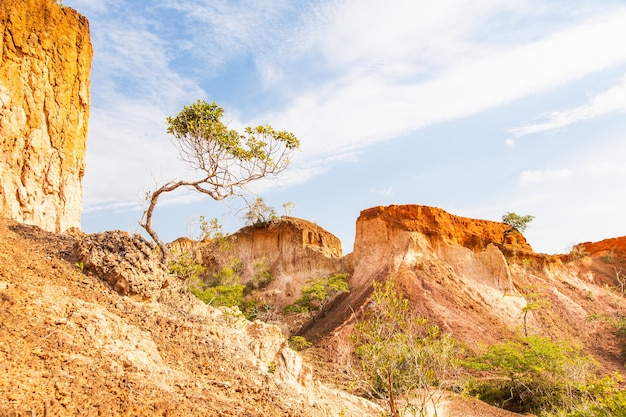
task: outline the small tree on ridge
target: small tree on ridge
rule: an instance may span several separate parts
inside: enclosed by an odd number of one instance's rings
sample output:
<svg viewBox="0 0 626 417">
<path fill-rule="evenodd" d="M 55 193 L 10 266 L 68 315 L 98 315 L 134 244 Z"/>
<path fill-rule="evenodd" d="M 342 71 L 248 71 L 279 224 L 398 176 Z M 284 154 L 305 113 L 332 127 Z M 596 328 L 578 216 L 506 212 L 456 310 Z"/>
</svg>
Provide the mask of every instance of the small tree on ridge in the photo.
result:
<svg viewBox="0 0 626 417">
<path fill-rule="evenodd" d="M 161 250 L 162 261 L 167 261 L 169 254 L 167 247 L 152 227 L 153 213 L 160 196 L 164 193 L 170 192 L 182 187 L 192 189 L 209 196 L 215 200 L 221 200 L 234 195 L 241 195 L 248 183 L 262 178 L 275 177 L 287 168 L 290 162 L 289 155 L 299 147 L 299 141 L 292 133 L 285 131 L 277 131 L 268 125 L 245 128 L 243 135 L 229 128 L 221 121 L 224 111 L 218 104 L 200 100 L 182 109 L 175 118 L 167 117 L 167 133 L 172 134 L 181 159 L 201 175 L 195 180 L 172 180 L 153 191 L 148 193 L 147 198 L 149 204 L 141 219 L 140 224 L 152 238 Z"/>
<path fill-rule="evenodd" d="M 531 215 L 519 215 L 513 212 L 508 212 L 502 216 L 502 222 L 511 227 L 505 231 L 503 237 L 503 244 L 509 234 L 515 231 L 522 233 L 525 231 L 529 224 L 535 217 Z"/>
</svg>

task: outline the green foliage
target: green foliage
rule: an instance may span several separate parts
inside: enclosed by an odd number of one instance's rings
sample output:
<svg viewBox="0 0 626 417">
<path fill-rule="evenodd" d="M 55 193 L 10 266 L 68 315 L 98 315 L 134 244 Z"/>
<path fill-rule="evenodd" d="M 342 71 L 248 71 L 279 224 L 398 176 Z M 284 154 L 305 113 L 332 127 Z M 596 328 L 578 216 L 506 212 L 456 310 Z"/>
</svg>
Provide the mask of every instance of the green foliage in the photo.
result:
<svg viewBox="0 0 626 417">
<path fill-rule="evenodd" d="M 200 275 L 204 272 L 205 268 L 197 262 L 193 254 L 187 252 L 183 252 L 174 257 L 169 263 L 168 266 L 169 273 L 178 277 L 184 280 L 188 280 L 194 282 L 199 280 Z"/>
<path fill-rule="evenodd" d="M 347 280 L 347 274 L 332 274 L 327 276 L 319 278 L 307 280 L 305 285 L 302 289 L 301 297 L 297 299 L 294 303 L 285 308 L 285 312 L 293 312 L 308 313 L 323 310 L 324 305 L 340 292 L 349 292 L 349 286 Z"/>
<path fill-rule="evenodd" d="M 517 230 L 518 232 L 523 233 L 526 229 L 528 225 L 535 217 L 531 215 L 519 215 L 513 212 L 508 212 L 502 216 L 502 222 L 508 225 L 513 229 Z"/>
<path fill-rule="evenodd" d="M 493 377 L 472 380 L 469 385 L 469 392 L 490 404 L 516 412 L 540 413 L 575 410 L 580 403 L 588 399 L 590 393 L 589 384 L 595 364 L 592 359 L 565 341 L 554 342 L 546 338 L 535 336 L 527 336 L 506 343 L 491 345 L 484 354 L 466 361 L 465 366 L 487 372 Z"/>
<path fill-rule="evenodd" d="M 288 339 L 289 347 L 295 351 L 301 351 L 308 348 L 312 346 L 312 344 L 308 341 L 307 341 L 305 337 L 301 336 L 293 336 Z"/>
<path fill-rule="evenodd" d="M 259 227 L 266 226 L 278 220 L 278 216 L 274 208 L 267 206 L 262 197 L 257 197 L 254 203 L 248 206 L 248 211 L 244 217 L 247 224 L 252 225 Z"/>
<path fill-rule="evenodd" d="M 226 307 L 231 307 L 238 306 L 244 302 L 244 292 L 245 286 L 241 284 L 234 285 L 219 285 L 202 289 L 192 286 L 191 291 L 194 295 L 207 304 L 217 307 L 221 306 Z"/>
<path fill-rule="evenodd" d="M 241 280 L 240 276 L 244 269 L 244 264 L 238 257 L 230 256 L 223 267 L 217 272 L 212 275 L 212 282 L 209 284 L 213 286 L 220 285 L 229 286 L 239 284 Z"/>
<path fill-rule="evenodd" d="M 357 324 L 354 338 L 356 345 L 355 351 L 360 361 L 368 390 L 372 396 L 387 399 L 391 416 L 400 416 L 400 407 L 396 399 L 405 394 L 406 402 L 405 409 L 423 416 L 429 404 L 436 405 L 448 383 L 454 383 L 456 379 L 456 342 L 446 334 L 442 334 L 438 326 L 430 324 L 426 318 L 414 315 L 411 311 L 409 301 L 397 292 L 392 281 L 388 281 L 384 284 L 375 283 L 371 302 L 367 311 Z"/>
<path fill-rule="evenodd" d="M 168 125 L 167 132 L 180 141 L 193 143 L 203 147 L 202 153 L 218 154 L 230 160 L 249 161 L 258 160 L 264 164 L 270 166 L 281 162 L 273 159 L 272 149 L 275 145 L 268 143 L 272 140 L 281 144 L 290 151 L 299 148 L 299 141 L 292 133 L 284 131 L 276 131 L 269 125 L 245 128 L 245 134 L 240 134 L 236 131 L 228 128 L 221 120 L 225 111 L 214 102 L 210 103 L 199 100 L 194 103 L 183 108 L 176 117 L 170 117 L 166 119 Z M 191 164 L 201 169 L 205 168 L 200 157 Z M 193 154 L 199 153 L 194 149 Z"/>
<path fill-rule="evenodd" d="M 546 296 L 545 294 L 532 292 L 532 293 L 523 294 L 527 301 L 526 306 L 522 308 L 523 313 L 523 325 L 524 335 L 528 336 L 527 316 L 529 312 L 542 309 L 542 308 L 551 306 L 551 302 L 545 298 Z"/>
<path fill-rule="evenodd" d="M 277 131 L 267 124 L 245 128 L 243 135 L 229 128 L 221 121 L 225 110 L 216 104 L 199 100 L 183 108 L 176 116 L 167 118 L 167 132 L 172 135 L 181 159 L 193 170 L 199 173 L 197 180 L 173 180 L 147 194 L 148 206 L 143 215 L 140 224 L 158 245 L 161 250 L 162 259 L 166 262 L 169 255 L 168 248 L 152 227 L 153 212 L 161 195 L 183 187 L 208 195 L 215 200 L 221 200 L 242 193 L 250 182 L 279 175 L 290 164 L 289 155 L 300 146 L 298 139 L 292 133 L 285 131 Z"/>
<path fill-rule="evenodd" d="M 268 268 L 266 259 L 264 257 L 255 264 L 254 275 L 250 281 L 246 286 L 248 292 L 266 287 L 268 285 L 272 282 L 274 278 Z"/>
<path fill-rule="evenodd" d="M 236 240 L 234 236 L 224 232 L 222 225 L 217 218 L 207 219 L 201 215 L 199 218 L 199 224 L 200 234 L 197 240 L 204 241 L 209 239 L 212 243 L 213 249 L 216 250 L 228 251 L 233 249 Z"/>
</svg>

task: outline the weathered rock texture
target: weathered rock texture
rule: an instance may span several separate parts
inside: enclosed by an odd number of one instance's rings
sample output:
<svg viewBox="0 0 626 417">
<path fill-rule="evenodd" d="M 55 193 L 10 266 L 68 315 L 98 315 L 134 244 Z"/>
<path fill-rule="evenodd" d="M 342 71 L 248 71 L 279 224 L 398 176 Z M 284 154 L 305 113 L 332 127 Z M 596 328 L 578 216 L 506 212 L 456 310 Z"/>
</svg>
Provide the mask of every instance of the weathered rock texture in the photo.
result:
<svg viewBox="0 0 626 417">
<path fill-rule="evenodd" d="M 359 417 L 380 415 L 381 409 L 368 401 L 325 386 L 313 378 L 312 369 L 290 348 L 278 327 L 260 322 L 249 322 L 236 310 L 215 308 L 206 305 L 186 291 L 182 281 L 174 280 L 149 301 L 126 295 L 124 288 L 145 289 L 152 295 L 156 289 L 149 282 L 165 273 L 156 256 L 147 251 L 141 241 L 115 232 L 88 236 L 55 235 L 27 225 L 20 225 L 0 218 L 0 382 L 0 415 L 94 416 L 99 415 L 153 416 L 157 415 L 178 416 L 320 417 L 341 415 Z M 124 289 L 110 280 L 108 268 L 80 270 L 75 263 L 86 254 L 98 265 L 117 259 L 132 260 L 123 267 Z"/>
<path fill-rule="evenodd" d="M 97 274 L 122 295 L 132 296 L 140 300 L 155 300 L 160 294 L 160 290 L 168 285 L 167 275 L 164 266 L 155 256 L 153 250 L 139 234 L 131 236 L 122 231 L 114 231 L 88 235 L 77 241 L 74 247 L 78 261 L 79 268 L 87 272 Z"/>
<path fill-rule="evenodd" d="M 284 217 L 263 227 L 253 226 L 245 227 L 234 234 L 234 247 L 222 255 L 224 258 L 232 256 L 241 260 L 245 267 L 242 277 L 244 283 L 251 280 L 260 267 L 266 267 L 273 277 L 273 281 L 267 286 L 265 295 L 269 297 L 268 301 L 281 307 L 294 301 L 300 294 L 301 288 L 308 279 L 321 277 L 343 271 L 341 243 L 339 239 L 319 226 L 306 220 L 289 217 Z M 186 244 L 178 240 L 177 247 Z M 210 263 L 205 255 L 204 263 Z"/>
<path fill-rule="evenodd" d="M 483 344 L 504 340 L 523 331 L 576 342 L 582 344 L 608 367 L 621 363 L 618 343 L 604 323 L 588 321 L 590 314 L 601 312 L 609 315 L 624 314 L 619 296 L 603 285 L 616 285 L 614 267 L 619 268 L 619 259 L 613 259 L 614 265 L 609 265 L 594 258 L 564 264 L 559 257 L 535 254 L 520 233 L 510 233 L 503 245 L 502 238 L 508 226 L 501 223 L 457 217 L 437 208 L 407 205 L 401 206 L 377 207 L 363 211 L 358 219 L 354 251 L 350 258 L 355 270 L 350 278 L 351 292 L 338 297 L 327 309 L 326 316 L 302 332 L 311 341 L 327 335 L 328 344 L 336 350 L 338 360 L 350 361 L 348 346 L 355 319 L 368 305 L 375 281 L 395 280 L 398 289 L 406 295 L 417 313 L 426 317 L 459 340 L 476 349 Z M 543 309 L 525 312 L 528 302 L 538 298 L 549 301 Z M 620 248 L 619 241 L 597 246 Z"/>
<path fill-rule="evenodd" d="M 74 10 L 54 4 L 51 0 L 1 0 L 0 5 L 0 34 L 2 41 L 0 52 L 0 214 L 20 222 L 37 225 L 49 231 L 59 232 L 79 225 L 82 203 L 82 179 L 85 167 L 85 155 L 90 99 L 89 86 L 92 51 L 89 32 L 88 21 Z"/>
</svg>

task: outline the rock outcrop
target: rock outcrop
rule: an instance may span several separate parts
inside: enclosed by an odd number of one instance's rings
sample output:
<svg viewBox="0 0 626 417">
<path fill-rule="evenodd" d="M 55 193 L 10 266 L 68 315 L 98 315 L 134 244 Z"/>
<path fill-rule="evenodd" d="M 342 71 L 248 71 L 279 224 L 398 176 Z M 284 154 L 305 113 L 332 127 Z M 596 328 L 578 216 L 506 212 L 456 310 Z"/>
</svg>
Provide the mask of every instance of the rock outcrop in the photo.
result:
<svg viewBox="0 0 626 417">
<path fill-rule="evenodd" d="M 266 295 L 270 297 L 267 301 L 280 307 L 290 304 L 300 295 L 300 289 L 308 279 L 316 278 L 343 271 L 341 243 L 338 238 L 319 226 L 306 220 L 289 217 L 282 218 L 263 226 L 248 226 L 241 229 L 233 235 L 234 239 L 233 247 L 224 254 L 224 258 L 231 256 L 241 260 L 245 268 L 241 276 L 244 283 L 253 278 L 260 265 L 265 266 L 274 278 L 266 289 Z M 189 248 L 189 241 L 177 240 L 175 248 Z M 204 263 L 209 264 L 210 260 L 205 257 Z M 199 250 L 202 251 L 202 243 Z"/>
<path fill-rule="evenodd" d="M 0 214 L 20 222 L 37 225 L 48 231 L 59 232 L 79 226 L 82 206 L 82 179 L 85 167 L 85 155 L 90 99 L 89 88 L 92 50 L 87 19 L 68 7 L 62 7 L 49 0 L 1 0 L 0 5 L 0 34 L 2 38 L 0 53 Z"/>
<path fill-rule="evenodd" d="M 337 299 L 315 326 L 304 330 L 304 336 L 313 341 L 324 337 L 340 358 L 357 317 L 368 305 L 375 281 L 394 280 L 398 289 L 410 300 L 414 310 L 472 348 L 479 348 L 482 344 L 500 341 L 525 331 L 580 343 L 605 360 L 604 365 L 620 363 L 619 350 L 610 330 L 602 322 L 589 322 L 588 317 L 601 311 L 608 315 L 620 314 L 619 295 L 594 284 L 606 284 L 600 279 L 613 271 L 608 265 L 603 269 L 591 258 L 575 264 L 564 264 L 559 257 L 535 254 L 520 233 L 509 233 L 506 242 L 501 243 L 507 224 L 457 217 L 437 208 L 407 205 L 401 206 L 377 207 L 363 211 L 358 219 L 354 251 L 350 257 L 355 270 L 349 280 L 351 292 Z M 542 309 L 526 308 L 536 298 L 547 301 Z"/>
<path fill-rule="evenodd" d="M 154 251 L 140 235 L 131 236 L 121 230 L 88 235 L 77 241 L 74 247 L 78 261 L 78 267 L 86 272 L 95 274 L 101 277 L 121 295 L 131 296 L 141 301 L 154 300 L 160 295 L 160 290 L 169 285 L 165 268 L 155 256 Z"/>
<path fill-rule="evenodd" d="M 175 279 L 152 299 L 139 299 L 126 289 L 145 289 L 152 295 L 157 288 L 146 283 L 150 274 L 165 275 L 157 256 L 148 252 L 138 238 L 125 236 L 117 232 L 84 236 L 54 235 L 33 227 L 0 219 L 0 297 L 0 415 L 31 415 L 235 416 L 266 417 L 342 415 L 360 417 L 381 415 L 381 408 L 365 400 L 331 388 L 314 380 L 311 368 L 290 347 L 278 327 L 264 323 L 246 321 L 238 310 L 207 306 L 185 290 L 185 282 Z M 109 268 L 79 268 L 77 261 L 86 255 L 96 265 L 104 265 L 119 257 L 127 261 L 122 272 L 125 284 L 121 287 L 109 277 Z"/>
</svg>

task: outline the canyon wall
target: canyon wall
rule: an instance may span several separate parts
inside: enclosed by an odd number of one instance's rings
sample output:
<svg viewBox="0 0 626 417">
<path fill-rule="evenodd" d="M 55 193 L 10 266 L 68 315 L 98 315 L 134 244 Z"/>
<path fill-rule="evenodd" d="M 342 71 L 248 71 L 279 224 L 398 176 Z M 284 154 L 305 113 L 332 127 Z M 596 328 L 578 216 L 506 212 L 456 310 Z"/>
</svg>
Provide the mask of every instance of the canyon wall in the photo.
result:
<svg viewBox="0 0 626 417">
<path fill-rule="evenodd" d="M 260 269 L 266 268 L 273 275 L 273 281 L 267 286 L 265 294 L 272 297 L 266 301 L 282 307 L 293 302 L 300 295 L 300 291 L 306 280 L 343 272 L 343 268 L 341 242 L 338 238 L 312 222 L 292 217 L 283 217 L 278 221 L 270 223 L 262 227 L 246 226 L 234 234 L 236 244 L 224 256 L 232 256 L 241 260 L 246 267 L 241 276 L 244 282 L 250 281 Z M 205 264 L 211 263 L 204 259 Z"/>
<path fill-rule="evenodd" d="M 338 297 L 314 325 L 300 331 L 307 339 L 317 341 L 324 338 L 330 349 L 335 351 L 339 362 L 350 344 L 353 328 L 361 313 L 369 308 L 374 282 L 393 280 L 398 290 L 410 300 L 413 310 L 471 348 L 504 340 L 518 334 L 544 335 L 557 340 L 569 340 L 583 346 L 609 369 L 617 364 L 622 365 L 618 344 L 610 329 L 600 320 L 588 320 L 594 314 L 604 314 L 608 317 L 619 317 L 623 312 L 620 293 L 612 290 L 617 284 L 615 276 L 622 273 L 624 238 L 613 239 L 595 244 L 586 244 L 590 253 L 602 248 L 596 255 L 588 255 L 576 261 L 564 262 L 559 256 L 535 254 L 521 233 L 509 233 L 503 243 L 504 232 L 509 227 L 502 223 L 454 216 L 438 208 L 414 205 L 376 207 L 362 211 L 357 223 L 354 251 L 350 256 L 353 272 L 349 279 L 351 291 Z M 542 300 L 541 309 L 530 305 L 536 300 Z M 349 364 L 350 358 L 348 354 L 344 359 Z"/>
<path fill-rule="evenodd" d="M 87 19 L 70 8 L 57 5 L 50 0 L 1 0 L 0 5 L 0 32 L 2 39 L 0 54 L 0 215 L 54 232 L 61 232 L 71 227 L 79 227 L 82 204 L 82 179 L 85 167 L 85 156 L 90 100 L 90 72 L 93 53 Z"/>
</svg>

